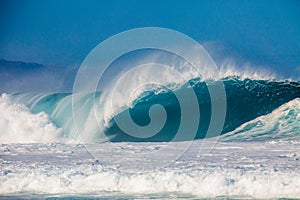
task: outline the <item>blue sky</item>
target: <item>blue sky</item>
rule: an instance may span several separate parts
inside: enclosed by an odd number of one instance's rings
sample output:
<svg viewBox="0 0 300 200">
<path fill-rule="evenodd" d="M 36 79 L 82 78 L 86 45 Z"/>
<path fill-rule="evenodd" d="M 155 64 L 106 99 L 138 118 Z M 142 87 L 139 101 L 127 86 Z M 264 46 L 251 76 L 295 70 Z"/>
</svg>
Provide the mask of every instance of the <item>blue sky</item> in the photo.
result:
<svg viewBox="0 0 300 200">
<path fill-rule="evenodd" d="M 0 58 L 30 62 L 36 62 L 52 66 L 68 67 L 80 64 L 89 52 L 99 43 L 109 37 L 122 31 L 138 27 L 155 26 L 173 29 L 186 34 L 201 43 L 212 43 L 217 51 L 224 57 L 231 57 L 258 65 L 266 66 L 287 76 L 300 75 L 296 68 L 300 66 L 300 1 L 293 1 L 289 0 L 283 1 L 246 1 L 240 0 L 218 1 L 188 1 L 162 0 L 144 1 L 139 0 L 125 1 L 85 1 L 31 0 L 25 1 L 9 0 L 5 1 L 0 0 L 0 17 L 1 26 L 0 35 Z M 216 57 L 220 55 L 212 55 Z"/>
</svg>

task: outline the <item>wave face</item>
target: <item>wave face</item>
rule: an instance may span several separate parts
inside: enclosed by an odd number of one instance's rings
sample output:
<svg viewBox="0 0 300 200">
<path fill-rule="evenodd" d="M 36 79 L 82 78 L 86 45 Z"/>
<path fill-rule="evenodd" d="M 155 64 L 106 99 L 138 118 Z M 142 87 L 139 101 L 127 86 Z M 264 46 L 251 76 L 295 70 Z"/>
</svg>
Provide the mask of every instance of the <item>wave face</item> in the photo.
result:
<svg viewBox="0 0 300 200">
<path fill-rule="evenodd" d="M 111 120 L 106 124 L 104 120 L 91 120 L 94 110 L 95 103 L 94 98 L 99 99 L 103 98 L 100 92 L 95 95 L 94 94 L 82 95 L 75 100 L 82 105 L 81 123 L 76 126 L 87 127 L 80 131 L 80 138 L 77 132 L 72 116 L 72 95 L 67 93 L 49 94 L 39 94 L 23 93 L 15 94 L 10 96 L 2 95 L 1 100 L 1 109 L 6 111 L 1 114 L 7 116 L 12 112 L 12 107 L 19 107 L 17 112 L 26 113 L 23 117 L 11 117 L 9 120 L 2 116 L 0 125 L 2 130 L 1 141 L 8 142 L 19 142 L 9 140 L 8 135 L 14 130 L 14 134 L 21 134 L 22 126 L 23 122 L 18 120 L 30 119 L 36 117 L 35 123 L 30 125 L 33 130 L 38 126 L 41 130 L 29 134 L 27 142 L 69 139 L 75 141 L 82 137 L 89 142 L 103 142 L 109 140 L 115 142 L 129 141 L 134 142 L 158 142 L 171 141 L 177 133 L 180 122 L 180 105 L 173 92 L 174 91 L 160 90 L 154 88 L 143 92 L 144 93 L 132 101 L 132 106 L 123 108 L 121 112 L 114 113 L 110 116 L 102 116 Z M 210 123 L 211 113 L 211 101 L 208 89 L 208 84 L 217 84 L 222 81 L 225 87 L 227 99 L 227 110 L 226 117 L 222 134 L 228 133 L 231 135 L 249 135 L 249 129 L 257 135 L 266 135 L 273 132 L 282 137 L 290 137 L 298 132 L 298 128 L 293 129 L 292 127 L 298 127 L 298 113 L 299 109 L 296 109 L 299 102 L 300 92 L 300 84 L 295 82 L 243 79 L 231 78 L 225 78 L 218 81 L 210 81 L 202 82 L 198 79 L 193 79 L 177 88 L 177 92 L 184 94 L 187 89 L 192 87 L 197 97 L 201 114 L 198 124 L 198 131 L 195 138 L 200 139 L 205 137 Z M 116 124 L 115 118 L 122 116 L 125 112 L 129 111 L 134 122 L 140 126 L 144 126 L 150 123 L 149 112 L 150 107 L 156 104 L 160 104 L 165 108 L 167 116 L 166 122 L 162 129 L 154 136 L 146 138 L 138 138 L 127 134 Z M 264 116 L 266 122 L 270 120 L 279 121 L 285 120 L 286 126 L 293 124 L 286 135 L 285 129 L 280 125 L 274 124 L 270 130 L 270 125 L 261 126 L 261 116 Z M 96 101 L 99 114 L 105 109 L 100 101 Z M 181 141 L 188 140 L 190 134 L 187 130 L 186 136 L 177 139 Z M 189 106 L 189 96 L 184 96 L 184 103 Z M 44 139 L 34 136 L 42 133 Z M 186 106 L 193 112 L 193 107 Z M 286 105 L 290 111 L 285 111 Z M 247 140 L 246 136 L 240 140 Z M 15 126 L 21 129 L 16 131 Z M 4 103 L 8 101 L 12 102 L 10 104 Z M 9 123 L 10 128 L 7 127 Z"/>
<path fill-rule="evenodd" d="M 299 84 L 290 82 L 275 82 L 263 80 L 255 80 L 247 79 L 241 80 L 234 78 L 221 79 L 225 87 L 227 99 L 227 109 L 226 118 L 222 134 L 232 131 L 243 124 L 260 116 L 268 114 L 281 105 L 286 103 L 295 98 L 299 97 L 300 93 Z M 171 92 L 165 92 L 156 95 L 154 91 L 138 99 L 130 110 L 132 117 L 136 122 L 137 124 L 144 125 L 149 124 L 149 119 L 148 115 L 145 115 L 153 104 L 161 104 L 167 109 L 168 118 L 165 126 L 159 133 L 152 137 L 147 139 L 146 141 L 170 141 L 177 133 L 180 121 L 180 106 Z M 208 129 L 211 117 L 211 101 L 207 85 L 210 84 L 217 84 L 218 81 L 210 82 L 201 82 L 196 79 L 190 81 L 197 96 L 199 104 L 199 108 L 201 113 L 196 139 L 200 139 L 205 137 Z M 145 141 L 145 139 L 135 138 L 129 136 L 117 127 L 113 120 L 113 125 L 107 129 L 107 134 L 119 133 L 111 140 L 115 141 Z M 185 86 L 178 89 L 184 93 Z M 185 104 L 188 104 L 189 98 L 187 95 Z M 193 112 L 193 108 L 191 108 L 190 112 Z M 188 138 L 188 132 L 186 136 Z M 123 113 L 117 114 L 122 115 Z M 180 139 L 185 140 L 185 138 Z"/>
</svg>

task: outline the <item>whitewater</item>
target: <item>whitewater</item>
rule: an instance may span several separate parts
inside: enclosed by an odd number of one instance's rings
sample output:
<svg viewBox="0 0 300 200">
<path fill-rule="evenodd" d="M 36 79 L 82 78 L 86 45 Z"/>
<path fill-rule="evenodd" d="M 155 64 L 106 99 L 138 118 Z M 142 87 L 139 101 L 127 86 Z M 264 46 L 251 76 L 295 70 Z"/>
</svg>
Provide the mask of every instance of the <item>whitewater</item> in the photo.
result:
<svg viewBox="0 0 300 200">
<path fill-rule="evenodd" d="M 231 76 L 213 80 L 191 79 L 172 90 L 168 90 L 156 87 L 144 90 L 133 99 L 130 105 L 120 105 L 116 112 L 97 118 L 93 118 L 95 111 L 101 113 L 105 110 L 106 104 L 99 100 L 103 96 L 101 92 L 76 96 L 75 101 L 82 105 L 80 125 L 73 122 L 72 103 L 74 99 L 70 93 L 28 93 L 2 94 L 0 98 L 0 142 L 0 163 L 1 167 L 0 184 L 1 198 L 41 198 L 54 197 L 87 198 L 117 198 L 122 197 L 131 199 L 142 198 L 235 198 L 243 199 L 256 198 L 300 198 L 300 84 L 292 81 L 264 80 Z M 118 125 L 115 119 L 127 110 L 138 125 L 147 125 L 151 121 L 148 114 L 150 107 L 155 104 L 160 104 L 166 108 L 166 114 L 170 116 L 159 133 L 151 137 L 136 137 L 127 134 Z M 175 91 L 183 95 L 191 87 L 197 96 L 201 114 L 195 139 L 191 140 L 189 134 L 173 141 L 178 129 L 180 105 L 172 93 Z M 221 135 L 206 137 L 211 115 L 211 107 L 208 86 L 221 83 L 225 84 L 227 104 L 226 117 Z M 188 97 L 182 102 L 189 105 Z M 78 126 L 82 128 L 78 132 Z"/>
</svg>

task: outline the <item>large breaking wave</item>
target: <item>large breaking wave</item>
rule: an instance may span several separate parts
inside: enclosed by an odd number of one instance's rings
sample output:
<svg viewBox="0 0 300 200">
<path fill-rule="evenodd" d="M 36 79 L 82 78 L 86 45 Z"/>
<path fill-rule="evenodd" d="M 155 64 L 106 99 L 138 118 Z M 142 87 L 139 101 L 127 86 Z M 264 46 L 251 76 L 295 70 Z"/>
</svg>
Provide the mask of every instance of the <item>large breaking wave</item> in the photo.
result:
<svg viewBox="0 0 300 200">
<path fill-rule="evenodd" d="M 79 134 L 73 121 L 72 104 L 72 95 L 68 93 L 52 93 L 44 94 L 20 93 L 11 95 L 3 94 L 0 99 L 1 113 L 0 117 L 1 135 L 1 143 L 71 141 L 79 141 L 83 138 L 90 143 L 110 141 L 117 142 L 127 141 L 140 142 L 156 142 L 171 141 L 177 133 L 180 121 L 180 105 L 172 91 L 154 88 L 148 89 L 132 101 L 131 105 L 123 108 L 119 113 L 113 113 L 109 116 L 104 116 L 102 120 L 90 120 L 95 111 L 100 113 L 105 109 L 99 100 L 102 98 L 101 92 L 83 95 L 76 99 L 82 106 L 82 124 L 76 124 L 85 128 Z M 239 139 L 240 141 L 258 139 L 264 140 L 273 139 L 283 139 L 296 138 L 299 131 L 299 110 L 300 84 L 296 82 L 286 81 L 256 80 L 247 78 L 243 79 L 236 77 L 229 77 L 218 80 L 210 80 L 204 82 L 199 79 L 192 79 L 174 89 L 184 94 L 187 88 L 192 87 L 197 97 L 201 114 L 195 139 L 205 138 L 211 117 L 211 102 L 208 88 L 209 84 L 217 84 L 222 81 L 225 87 L 227 98 L 227 112 L 222 134 L 229 133 L 227 137 L 233 140 Z M 147 138 L 130 136 L 121 130 L 114 119 L 129 109 L 132 119 L 139 125 L 144 126 L 150 122 L 149 109 L 153 104 L 161 104 L 166 110 L 167 120 L 162 130 L 154 136 Z M 189 96 L 185 96 L 184 103 L 189 104 Z M 187 132 L 185 137 L 178 140 L 186 140 L 191 133 Z M 109 119 L 108 123 L 104 119 Z"/>
</svg>

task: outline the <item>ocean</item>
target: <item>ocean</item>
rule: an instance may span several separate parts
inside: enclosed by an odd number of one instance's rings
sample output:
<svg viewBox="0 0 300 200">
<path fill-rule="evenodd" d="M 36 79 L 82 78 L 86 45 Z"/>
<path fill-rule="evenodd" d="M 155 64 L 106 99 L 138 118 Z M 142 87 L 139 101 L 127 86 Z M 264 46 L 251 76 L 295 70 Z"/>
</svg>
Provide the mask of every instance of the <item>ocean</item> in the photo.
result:
<svg viewBox="0 0 300 200">
<path fill-rule="evenodd" d="M 0 195 L 0 199 L 33 198 L 64 199 L 203 199 L 207 198 L 228 199 L 261 199 L 300 198 L 300 83 L 287 80 L 265 80 L 231 76 L 215 80 L 203 81 L 199 78 L 190 79 L 185 83 L 170 88 L 148 87 L 130 100 L 130 104 L 110 104 L 106 102 L 105 95 L 100 91 L 92 94 L 52 93 L 24 93 L 2 94 L 0 98 L 0 153 Z M 219 105 L 223 99 L 217 97 L 212 101 L 209 88 L 221 84 L 225 87 L 226 94 L 226 113 L 220 132 L 210 126 L 215 123 L 212 105 Z M 133 123 L 138 124 L 131 129 L 132 133 L 122 127 Z M 197 108 L 195 109 L 191 92 L 196 95 Z M 192 116 L 199 110 L 200 114 L 199 119 Z M 182 119 L 185 112 L 190 118 Z M 157 124 L 151 128 L 151 122 Z M 222 112 L 222 107 L 215 110 Z M 128 114 L 132 120 L 127 121 Z"/>
</svg>

